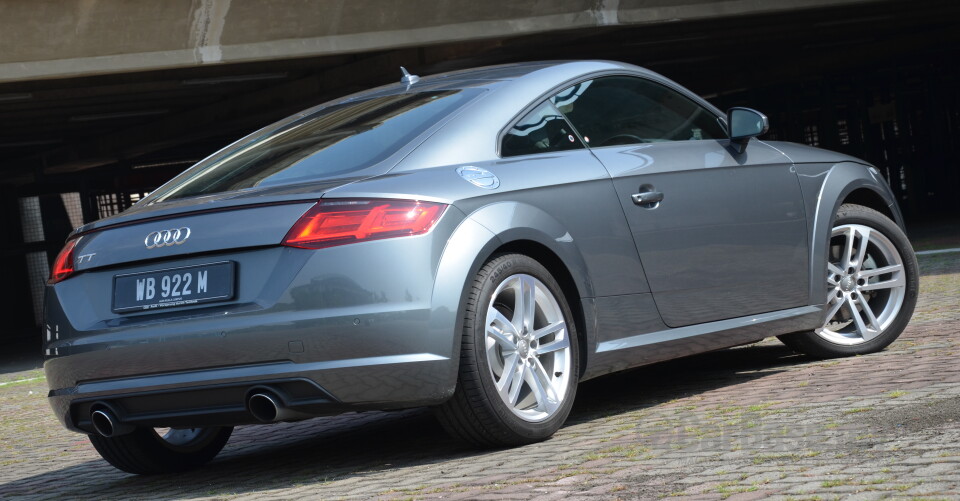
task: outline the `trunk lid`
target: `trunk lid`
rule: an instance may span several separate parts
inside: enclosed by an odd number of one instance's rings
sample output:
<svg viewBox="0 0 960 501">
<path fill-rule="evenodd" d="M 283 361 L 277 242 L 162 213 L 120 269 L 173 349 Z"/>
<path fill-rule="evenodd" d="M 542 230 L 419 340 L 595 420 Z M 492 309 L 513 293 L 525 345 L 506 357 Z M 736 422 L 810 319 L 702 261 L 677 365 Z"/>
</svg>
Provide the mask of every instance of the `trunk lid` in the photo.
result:
<svg viewBox="0 0 960 501">
<path fill-rule="evenodd" d="M 180 217 L 188 214 L 238 209 L 249 207 L 281 204 L 309 200 L 318 200 L 326 192 L 338 187 L 347 185 L 370 176 L 328 179 L 295 184 L 222 192 L 214 194 L 155 203 L 138 203 L 119 214 L 86 224 L 74 230 L 72 236 L 114 227 L 148 221 Z"/>
<path fill-rule="evenodd" d="M 80 272 L 103 267 L 135 262 L 164 259 L 176 256 L 277 245 L 301 215 L 317 201 L 312 200 L 285 204 L 248 207 L 236 207 L 232 210 L 189 212 L 161 219 L 148 218 L 145 222 L 136 222 L 86 234 L 80 237 L 74 252 L 76 270 Z"/>
<path fill-rule="evenodd" d="M 353 178 L 289 186 L 254 189 L 133 207 L 124 213 L 83 226 L 73 233 L 81 235 L 74 251 L 75 269 L 79 272 L 116 265 L 194 254 L 212 253 L 219 251 L 278 245 L 296 221 L 330 189 L 352 182 Z"/>
</svg>

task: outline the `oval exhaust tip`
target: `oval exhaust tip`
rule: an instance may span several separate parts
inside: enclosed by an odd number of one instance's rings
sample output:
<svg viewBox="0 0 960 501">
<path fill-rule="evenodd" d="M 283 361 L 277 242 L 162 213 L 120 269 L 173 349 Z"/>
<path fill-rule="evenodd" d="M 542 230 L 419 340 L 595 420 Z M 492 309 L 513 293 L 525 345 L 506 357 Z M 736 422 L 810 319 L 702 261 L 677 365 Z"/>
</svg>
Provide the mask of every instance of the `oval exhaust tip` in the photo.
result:
<svg viewBox="0 0 960 501">
<path fill-rule="evenodd" d="M 104 410 L 97 410 L 91 413 L 91 421 L 96 432 L 102 436 L 106 437 L 110 437 L 114 436 L 115 430 L 115 425 L 116 421 L 112 414 Z"/>
<path fill-rule="evenodd" d="M 93 411 L 90 416 L 93 427 L 97 434 L 109 438 L 127 434 L 132 432 L 136 429 L 134 425 L 120 421 L 110 408 L 100 407 Z"/>
<path fill-rule="evenodd" d="M 267 423 L 276 421 L 280 412 L 281 406 L 276 397 L 265 393 L 258 393 L 251 396 L 248 401 L 248 407 L 253 417 L 260 421 Z"/>
</svg>

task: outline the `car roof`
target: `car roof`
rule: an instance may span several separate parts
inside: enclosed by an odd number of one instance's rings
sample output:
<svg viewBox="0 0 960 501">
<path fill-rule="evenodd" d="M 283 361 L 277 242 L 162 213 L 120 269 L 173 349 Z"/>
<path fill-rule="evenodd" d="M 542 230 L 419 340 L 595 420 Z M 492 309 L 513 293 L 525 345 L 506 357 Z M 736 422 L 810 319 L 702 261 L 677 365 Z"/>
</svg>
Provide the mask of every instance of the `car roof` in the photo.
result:
<svg viewBox="0 0 960 501">
<path fill-rule="evenodd" d="M 541 69 L 562 64 L 564 61 L 535 61 L 497 65 L 458 70 L 421 77 L 420 84 L 433 85 L 443 83 L 449 85 L 465 84 L 471 87 L 481 83 L 491 83 L 499 81 L 512 80 L 519 78 Z"/>
<path fill-rule="evenodd" d="M 626 63 L 604 60 L 573 61 L 569 60 L 523 62 L 481 67 L 453 71 L 419 77 L 411 86 L 401 82 L 402 71 L 398 66 L 396 82 L 373 88 L 364 90 L 323 103 L 300 112 L 301 117 L 321 110 L 330 106 L 368 99 L 411 92 L 428 92 L 471 89 L 478 89 L 490 91 L 522 87 L 533 88 L 546 86 L 550 87 L 559 82 L 575 79 L 588 74 L 607 71 L 622 71 L 651 78 L 679 89 L 684 89 L 661 75 L 641 67 Z"/>
<path fill-rule="evenodd" d="M 415 83 L 409 85 L 399 82 L 402 74 L 398 66 L 396 82 L 343 97 L 301 112 L 298 116 L 304 116 L 330 106 L 405 93 L 436 92 L 464 90 L 473 91 L 477 94 L 472 102 L 483 102 L 482 106 L 465 105 L 463 109 L 470 108 L 469 113 L 456 112 L 453 117 L 434 132 L 421 144 L 397 168 L 406 169 L 442 165 L 450 159 L 462 156 L 477 159 L 496 158 L 499 133 L 530 105 L 558 86 L 594 75 L 623 73 L 648 78 L 671 87 L 704 106 L 719 117 L 723 114 L 714 107 L 678 84 L 661 75 L 641 67 L 616 61 L 589 60 L 585 61 L 535 61 L 474 68 L 420 77 Z"/>
<path fill-rule="evenodd" d="M 425 92 L 443 90 L 455 90 L 471 88 L 485 88 L 490 90 L 518 80 L 536 80 L 540 78 L 548 78 L 552 81 L 556 80 L 560 74 L 568 73 L 571 79 L 583 74 L 598 71 L 622 69 L 658 77 L 655 73 L 637 66 L 613 61 L 558 61 L 538 61 L 515 63 L 459 70 L 420 77 L 419 81 L 409 86 L 400 82 L 401 70 L 397 69 L 397 82 L 353 94 L 337 101 L 342 102 L 407 92 Z"/>
<path fill-rule="evenodd" d="M 644 77 L 673 88 L 720 117 L 722 113 L 710 104 L 676 83 L 656 73 L 631 64 L 601 60 L 597 61 L 548 61 L 479 68 L 426 77 L 409 87 L 409 92 L 417 92 L 452 89 L 481 88 L 486 92 L 475 101 L 483 104 L 470 106 L 468 111 L 459 113 L 426 140 L 397 166 L 398 171 L 445 165 L 453 159 L 464 158 L 474 161 L 496 160 L 500 133 L 548 94 L 563 85 L 596 75 L 625 74 Z M 392 84 L 376 91 L 385 94 L 408 92 L 406 85 Z M 366 93 L 356 96 L 360 99 L 376 96 Z"/>
</svg>

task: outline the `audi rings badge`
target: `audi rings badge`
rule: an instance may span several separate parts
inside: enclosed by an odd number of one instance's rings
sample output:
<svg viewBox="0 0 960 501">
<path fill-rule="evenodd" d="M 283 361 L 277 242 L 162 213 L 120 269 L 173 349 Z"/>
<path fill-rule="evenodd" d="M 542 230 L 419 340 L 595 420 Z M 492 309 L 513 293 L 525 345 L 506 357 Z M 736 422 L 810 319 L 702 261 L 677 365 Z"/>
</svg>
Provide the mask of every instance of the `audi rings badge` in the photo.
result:
<svg viewBox="0 0 960 501">
<path fill-rule="evenodd" d="M 191 231 L 189 227 L 183 227 L 179 228 L 151 232 L 144 240 L 145 246 L 149 249 L 178 245 L 182 244 L 189 238 Z"/>
</svg>

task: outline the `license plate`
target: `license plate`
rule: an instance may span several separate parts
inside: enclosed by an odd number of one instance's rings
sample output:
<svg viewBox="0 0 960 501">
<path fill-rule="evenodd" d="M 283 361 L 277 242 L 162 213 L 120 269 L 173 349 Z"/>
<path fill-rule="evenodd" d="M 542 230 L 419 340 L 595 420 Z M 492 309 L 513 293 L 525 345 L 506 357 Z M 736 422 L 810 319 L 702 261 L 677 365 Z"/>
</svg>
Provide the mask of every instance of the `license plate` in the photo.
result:
<svg viewBox="0 0 960 501">
<path fill-rule="evenodd" d="M 227 300 L 234 296 L 234 262 L 221 262 L 114 276 L 113 312 L 118 312 L 147 310 Z"/>
</svg>

